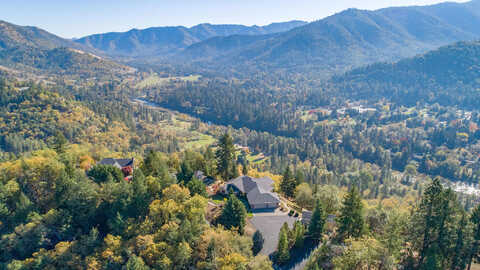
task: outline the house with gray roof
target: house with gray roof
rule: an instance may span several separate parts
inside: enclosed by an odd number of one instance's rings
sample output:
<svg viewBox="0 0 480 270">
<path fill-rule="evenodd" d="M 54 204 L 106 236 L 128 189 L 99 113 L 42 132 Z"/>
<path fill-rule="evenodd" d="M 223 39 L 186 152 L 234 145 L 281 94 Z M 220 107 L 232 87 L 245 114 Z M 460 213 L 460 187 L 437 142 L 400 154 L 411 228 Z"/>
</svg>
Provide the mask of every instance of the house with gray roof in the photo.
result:
<svg viewBox="0 0 480 270">
<path fill-rule="evenodd" d="M 97 163 L 98 164 L 103 165 L 107 165 L 114 166 L 120 169 L 127 167 L 131 167 L 133 170 L 134 166 L 134 158 L 128 159 L 120 159 L 110 158 L 106 158 Z"/>
<path fill-rule="evenodd" d="M 226 192 L 232 190 L 236 193 L 240 193 L 246 197 L 251 208 L 256 210 L 261 209 L 274 209 L 278 207 L 280 203 L 280 200 L 277 194 L 273 192 L 274 184 L 273 180 L 270 177 L 254 178 L 247 176 L 240 176 L 226 183 L 224 190 Z"/>
</svg>

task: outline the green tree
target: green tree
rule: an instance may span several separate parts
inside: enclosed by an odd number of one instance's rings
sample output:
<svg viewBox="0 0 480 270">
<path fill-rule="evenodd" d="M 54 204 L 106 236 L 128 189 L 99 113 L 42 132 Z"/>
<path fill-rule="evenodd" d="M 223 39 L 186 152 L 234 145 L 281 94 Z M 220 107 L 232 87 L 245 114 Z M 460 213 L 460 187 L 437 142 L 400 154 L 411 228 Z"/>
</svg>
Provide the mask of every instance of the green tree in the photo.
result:
<svg viewBox="0 0 480 270">
<path fill-rule="evenodd" d="M 192 167 L 188 161 L 184 160 L 181 164 L 180 167 L 180 171 L 177 175 L 177 180 L 178 178 L 180 184 L 182 181 L 185 185 L 189 183 L 191 181 L 194 174 Z"/>
<path fill-rule="evenodd" d="M 357 187 L 352 187 L 349 191 L 344 198 L 342 207 L 340 210 L 340 214 L 338 218 L 339 227 L 338 230 L 338 234 L 342 240 L 348 238 L 352 237 L 357 238 L 363 235 L 365 229 L 363 213 L 363 204 L 359 193 L 356 188 Z"/>
<path fill-rule="evenodd" d="M 110 165 L 106 165 L 98 164 L 100 165 L 96 165 L 90 169 L 87 173 L 88 176 L 92 178 L 95 182 L 100 183 L 106 182 L 109 181 L 114 181 L 118 182 L 123 181 L 124 177 L 122 171 L 116 167 Z"/>
<path fill-rule="evenodd" d="M 126 269 L 127 270 L 146 270 L 150 269 L 144 262 L 141 258 L 134 255 L 132 255 L 129 259 L 125 267 Z"/>
<path fill-rule="evenodd" d="M 246 222 L 247 213 L 246 209 L 244 205 L 235 195 L 236 194 L 231 193 L 223 209 L 221 214 L 218 219 L 218 223 L 223 225 L 227 229 L 236 229 L 240 234 L 244 234 L 244 229 Z"/>
<path fill-rule="evenodd" d="M 296 248 L 303 248 L 304 244 L 305 236 L 305 228 L 301 221 L 297 220 L 294 224 L 292 231 L 291 229 L 292 241 L 293 242 L 292 246 Z"/>
<path fill-rule="evenodd" d="M 285 264 L 290 258 L 289 242 L 288 235 L 289 230 L 288 225 L 287 223 L 284 223 L 280 230 L 279 235 L 279 239 L 277 249 L 275 256 L 275 258 L 276 262 L 280 265 Z"/>
<path fill-rule="evenodd" d="M 247 161 L 246 161 L 244 161 L 242 165 L 242 174 L 246 176 L 247 174 L 248 176 L 249 166 Z"/>
<path fill-rule="evenodd" d="M 309 237 L 317 242 L 321 240 L 323 235 L 325 223 L 326 221 L 326 215 L 320 200 L 317 200 L 316 203 L 315 207 L 313 211 L 310 223 L 308 229 L 308 233 Z"/>
<path fill-rule="evenodd" d="M 453 257 L 450 269 L 453 270 L 462 270 L 466 269 L 468 257 L 468 253 L 466 249 L 466 244 L 468 240 L 466 236 L 467 224 L 467 219 L 465 214 L 463 214 L 459 224 L 458 223 L 456 235 L 457 234 L 455 247 L 453 253 Z"/>
<path fill-rule="evenodd" d="M 471 269 L 471 265 L 474 258 L 476 258 L 478 255 L 480 243 L 480 203 L 473 211 L 471 216 L 470 219 L 474 226 L 473 233 L 473 243 L 469 258 L 468 259 L 468 269 Z"/>
<path fill-rule="evenodd" d="M 218 148 L 216 152 L 217 166 L 217 170 L 221 177 L 226 181 L 230 180 L 233 176 L 235 161 L 235 149 L 232 137 L 226 132 L 220 139 L 218 144 Z"/>
<path fill-rule="evenodd" d="M 293 198 L 295 195 L 295 191 L 297 183 L 295 178 L 289 166 L 288 165 L 286 169 L 285 169 L 280 187 L 281 191 L 288 197 Z"/>
<path fill-rule="evenodd" d="M 296 186 L 297 185 L 299 185 L 305 182 L 305 176 L 302 170 L 298 169 L 297 169 L 295 173 Z"/>
<path fill-rule="evenodd" d="M 58 131 L 55 133 L 54 144 L 54 149 L 57 153 L 61 154 L 65 152 L 65 148 L 68 141 L 67 140 L 62 132 Z"/>
<path fill-rule="evenodd" d="M 204 197 L 208 197 L 208 195 L 206 191 L 206 187 L 204 183 L 200 180 L 194 177 L 193 178 L 189 183 L 188 181 L 187 187 L 190 191 L 191 196 L 193 196 L 197 194 L 200 195 Z"/>
<path fill-rule="evenodd" d="M 132 183 L 133 191 L 133 195 L 132 204 L 133 208 L 130 215 L 143 216 L 147 214 L 149 204 L 151 200 L 146 181 L 146 179 L 141 170 L 135 170 L 133 173 Z"/>
<path fill-rule="evenodd" d="M 264 238 L 260 231 L 258 229 L 254 234 L 252 238 L 253 242 L 252 250 L 254 255 L 256 255 L 260 252 L 263 247 L 264 242 Z"/>
<path fill-rule="evenodd" d="M 410 229 L 410 236 L 415 252 L 419 253 L 418 260 L 418 265 L 420 269 L 441 269 L 449 265 L 449 261 L 453 258 L 453 252 L 455 245 L 456 233 L 454 229 L 457 223 L 458 213 L 459 206 L 455 195 L 451 189 L 444 189 L 437 177 L 425 190 L 420 203 L 416 208 L 413 214 Z"/>
<path fill-rule="evenodd" d="M 311 206 L 312 208 L 314 202 L 312 189 L 311 189 L 309 184 L 307 183 L 303 183 L 299 185 L 298 185 L 295 192 L 295 201 L 297 204 L 303 208 L 307 208 L 311 209 Z"/>
</svg>

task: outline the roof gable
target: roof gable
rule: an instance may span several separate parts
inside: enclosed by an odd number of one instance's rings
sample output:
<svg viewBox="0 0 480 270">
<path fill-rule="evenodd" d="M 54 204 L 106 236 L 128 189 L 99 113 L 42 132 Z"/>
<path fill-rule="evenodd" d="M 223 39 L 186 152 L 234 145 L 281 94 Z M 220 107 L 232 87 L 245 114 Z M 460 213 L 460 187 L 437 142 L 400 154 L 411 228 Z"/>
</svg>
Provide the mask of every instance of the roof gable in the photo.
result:
<svg viewBox="0 0 480 270">
<path fill-rule="evenodd" d="M 110 158 L 106 158 L 97 163 L 103 165 L 109 165 L 119 167 L 123 167 L 132 166 L 134 161 L 134 159 L 120 159 Z"/>
<path fill-rule="evenodd" d="M 228 182 L 227 185 L 232 185 L 236 187 L 240 192 L 247 194 L 247 198 L 250 204 L 267 203 L 277 203 L 280 201 L 277 194 L 273 193 L 273 180 L 268 177 L 258 178 L 252 178 L 248 176 L 240 176 Z"/>
</svg>

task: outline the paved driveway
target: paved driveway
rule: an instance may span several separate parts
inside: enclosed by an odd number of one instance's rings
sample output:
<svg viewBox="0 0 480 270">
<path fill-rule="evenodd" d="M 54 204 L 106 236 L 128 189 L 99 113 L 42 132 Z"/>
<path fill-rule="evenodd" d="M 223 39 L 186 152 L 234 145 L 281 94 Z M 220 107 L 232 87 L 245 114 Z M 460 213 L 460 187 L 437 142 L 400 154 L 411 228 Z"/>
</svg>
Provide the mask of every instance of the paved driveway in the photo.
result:
<svg viewBox="0 0 480 270">
<path fill-rule="evenodd" d="M 263 248 L 260 253 L 268 256 L 276 250 L 278 242 L 278 238 L 280 229 L 286 221 L 290 228 L 292 228 L 294 223 L 297 218 L 291 217 L 286 214 L 278 214 L 270 212 L 271 213 L 255 213 L 253 218 L 250 221 L 253 226 L 262 233 L 265 240 L 264 243 Z"/>
</svg>

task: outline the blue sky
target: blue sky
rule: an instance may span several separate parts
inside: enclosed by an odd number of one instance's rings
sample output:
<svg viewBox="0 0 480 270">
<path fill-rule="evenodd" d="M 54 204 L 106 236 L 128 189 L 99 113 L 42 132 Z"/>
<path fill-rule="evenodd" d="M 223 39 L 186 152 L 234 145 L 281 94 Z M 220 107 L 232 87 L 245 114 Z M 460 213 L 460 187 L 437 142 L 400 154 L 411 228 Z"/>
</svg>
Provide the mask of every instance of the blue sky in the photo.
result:
<svg viewBox="0 0 480 270">
<path fill-rule="evenodd" d="M 391 6 L 424 5 L 438 3 L 445 0 L 1 0 L 0 19 L 20 25 L 34 25 L 60 36 L 68 38 L 85 36 L 89 34 L 116 31 L 126 31 L 133 28 L 145 28 L 155 26 L 178 25 L 192 26 L 197 24 L 206 22 L 218 24 L 231 23 L 229 24 L 262 25 L 271 23 L 296 19 L 311 21 L 323 18 L 347 8 L 376 9 Z M 466 2 L 461 0 L 456 2 Z"/>
</svg>

